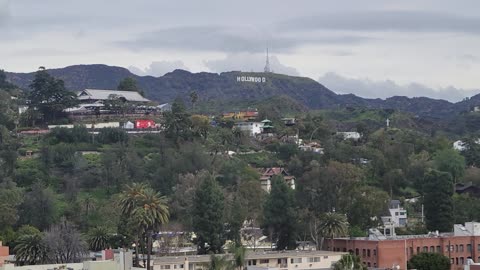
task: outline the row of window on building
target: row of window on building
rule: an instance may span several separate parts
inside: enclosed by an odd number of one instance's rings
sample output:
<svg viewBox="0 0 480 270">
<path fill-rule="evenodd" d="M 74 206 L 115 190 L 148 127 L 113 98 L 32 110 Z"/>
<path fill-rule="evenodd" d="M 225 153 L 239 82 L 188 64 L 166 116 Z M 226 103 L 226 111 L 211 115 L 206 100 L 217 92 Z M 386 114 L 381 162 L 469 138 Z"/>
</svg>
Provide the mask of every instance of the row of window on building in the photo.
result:
<svg viewBox="0 0 480 270">
<path fill-rule="evenodd" d="M 257 265 L 257 260 L 259 264 L 269 264 L 271 260 L 267 259 L 260 259 L 258 260 L 254 259 L 252 260 L 248 260 L 247 264 L 250 265 Z M 312 263 L 317 262 L 321 262 L 321 257 L 307 257 L 305 261 L 305 262 Z M 291 264 L 299 264 L 303 262 L 304 262 L 303 258 L 291 258 L 290 261 Z M 277 259 L 277 264 L 279 265 L 286 264 L 287 260 L 284 258 L 282 259 Z M 323 259 L 328 259 L 328 256 L 323 256 Z"/>
</svg>

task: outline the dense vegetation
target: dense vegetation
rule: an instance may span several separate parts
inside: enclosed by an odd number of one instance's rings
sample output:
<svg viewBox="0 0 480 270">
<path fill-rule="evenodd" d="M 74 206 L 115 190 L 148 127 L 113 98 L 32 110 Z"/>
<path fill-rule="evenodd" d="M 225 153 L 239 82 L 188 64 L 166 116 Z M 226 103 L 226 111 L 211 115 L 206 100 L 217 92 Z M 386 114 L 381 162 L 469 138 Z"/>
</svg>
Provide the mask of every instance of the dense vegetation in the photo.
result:
<svg viewBox="0 0 480 270">
<path fill-rule="evenodd" d="M 340 236 L 362 236 L 370 228 L 378 225 L 390 199 L 400 199 L 406 206 L 411 219 L 408 227 L 399 233 L 421 233 L 430 230 L 451 231 L 452 222 L 458 223 L 480 219 L 479 207 L 461 207 L 465 205 L 480 205 L 479 198 L 453 194 L 453 184 L 462 182 L 480 183 L 479 154 L 472 132 L 465 140 L 471 147 L 462 153 L 452 150 L 451 142 L 442 130 L 418 130 L 410 123 L 416 123 L 415 117 L 394 110 L 351 109 L 311 112 L 295 109 L 296 126 L 285 126 L 281 120 L 283 111 L 272 112 L 274 102 L 260 109 L 260 115 L 273 120 L 276 135 L 263 140 L 254 139 L 232 128 L 232 121 L 216 119 L 217 126 L 212 126 L 208 117 L 194 114 L 179 100 L 175 101 L 171 111 L 164 115 L 165 132 L 159 134 L 129 135 L 119 129 L 104 129 L 94 136 L 81 126 L 70 129 L 55 129 L 45 135 L 18 135 L 18 129 L 55 120 L 51 116 L 61 117 L 61 109 L 72 101 L 62 82 L 40 69 L 36 79 L 43 78 L 43 82 L 34 83 L 30 93 L 43 97 L 27 116 L 35 115 L 35 122 L 22 120 L 25 116 L 17 115 L 17 106 L 22 100 L 21 91 L 7 82 L 0 72 L 0 197 L 0 239 L 12 248 L 21 264 L 60 261 L 54 254 L 61 246 L 53 243 L 75 244 L 69 261 L 76 261 L 87 249 L 98 250 L 108 247 L 130 247 L 134 244 L 138 252 L 150 255 L 154 233 L 160 230 L 195 232 L 194 242 L 200 253 L 222 252 L 226 240 L 239 244 L 242 238 L 241 229 L 245 221 L 253 227 L 260 226 L 278 249 L 295 248 L 297 241 L 311 240 L 319 247 L 334 249 L 328 240 Z M 261 190 L 258 168 L 283 167 L 297 179 L 295 190 L 290 189 L 280 176 L 273 179 L 271 193 Z M 324 155 L 300 150 L 291 138 L 296 134 L 305 141 L 313 140 L 321 143 L 325 151 Z M 334 132 L 346 128 L 359 131 L 363 136 L 358 140 L 344 140 Z M 425 204 L 426 224 L 420 222 L 421 203 Z M 47 91 L 53 92 L 61 100 L 51 100 Z M 416 203 L 407 203 L 404 199 L 420 197 Z M 387 129 L 384 122 L 387 117 L 393 121 Z M 25 156 L 27 151 L 33 151 L 33 157 Z M 227 151 L 236 151 L 236 155 L 228 155 Z M 125 90 L 131 89 L 127 80 Z"/>
</svg>

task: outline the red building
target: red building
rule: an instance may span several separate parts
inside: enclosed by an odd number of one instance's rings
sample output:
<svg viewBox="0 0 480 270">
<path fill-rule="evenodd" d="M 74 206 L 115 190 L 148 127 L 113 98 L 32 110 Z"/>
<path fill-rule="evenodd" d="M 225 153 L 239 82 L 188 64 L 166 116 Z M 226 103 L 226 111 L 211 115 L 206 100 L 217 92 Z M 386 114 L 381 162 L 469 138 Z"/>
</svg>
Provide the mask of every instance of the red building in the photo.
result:
<svg viewBox="0 0 480 270">
<path fill-rule="evenodd" d="M 332 241 L 326 240 L 327 248 L 337 251 L 349 252 L 358 255 L 362 260 L 366 266 L 371 267 L 385 269 L 406 269 L 407 261 L 414 255 L 424 252 L 431 252 L 440 253 L 450 258 L 452 270 L 456 270 L 463 269 L 463 266 L 469 258 L 476 262 L 480 262 L 480 223 L 469 222 L 464 225 L 455 224 L 453 233 L 432 233 L 425 235 L 385 236 L 377 230 L 370 230 L 370 237 L 352 238 L 337 238 Z"/>
<path fill-rule="evenodd" d="M 135 128 L 140 129 L 154 128 L 155 126 L 155 122 L 152 120 L 136 120 L 135 123 Z"/>
<path fill-rule="evenodd" d="M 9 254 L 9 247 L 7 246 L 3 246 L 1 240 L 0 243 L 0 267 L 4 265 L 6 259 L 7 261 Z"/>
</svg>

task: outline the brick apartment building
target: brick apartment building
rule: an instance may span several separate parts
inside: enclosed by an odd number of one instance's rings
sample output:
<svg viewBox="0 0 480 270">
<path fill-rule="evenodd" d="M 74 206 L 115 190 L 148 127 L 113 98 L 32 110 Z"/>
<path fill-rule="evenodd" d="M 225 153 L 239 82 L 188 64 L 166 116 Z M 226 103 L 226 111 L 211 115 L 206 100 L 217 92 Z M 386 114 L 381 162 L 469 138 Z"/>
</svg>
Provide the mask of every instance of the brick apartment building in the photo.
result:
<svg viewBox="0 0 480 270">
<path fill-rule="evenodd" d="M 326 244 L 329 250 L 333 247 L 335 251 L 349 252 L 358 255 L 362 260 L 366 266 L 374 268 L 389 269 L 407 269 L 407 261 L 413 256 L 422 252 L 431 252 L 440 253 L 450 258 L 452 270 L 456 270 L 463 269 L 469 258 L 476 262 L 480 262 L 480 223 L 472 222 L 467 222 L 465 226 L 458 224 L 454 225 L 454 233 L 440 233 L 436 232 L 423 235 L 403 235 L 385 236 L 375 229 L 371 230 L 368 237 L 343 238 L 337 238 L 332 241 L 326 239 Z"/>
</svg>

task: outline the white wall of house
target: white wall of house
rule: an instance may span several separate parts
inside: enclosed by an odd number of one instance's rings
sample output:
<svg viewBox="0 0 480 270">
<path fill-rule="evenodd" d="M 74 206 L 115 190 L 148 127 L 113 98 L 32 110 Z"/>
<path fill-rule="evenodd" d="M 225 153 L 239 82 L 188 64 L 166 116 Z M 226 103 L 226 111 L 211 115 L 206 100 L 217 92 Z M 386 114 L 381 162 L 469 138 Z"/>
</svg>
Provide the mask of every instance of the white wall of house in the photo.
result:
<svg viewBox="0 0 480 270">
<path fill-rule="evenodd" d="M 235 128 L 237 128 L 242 131 L 247 133 L 251 136 L 254 136 L 262 133 L 264 124 L 260 122 L 239 122 L 235 124 Z"/>
</svg>

